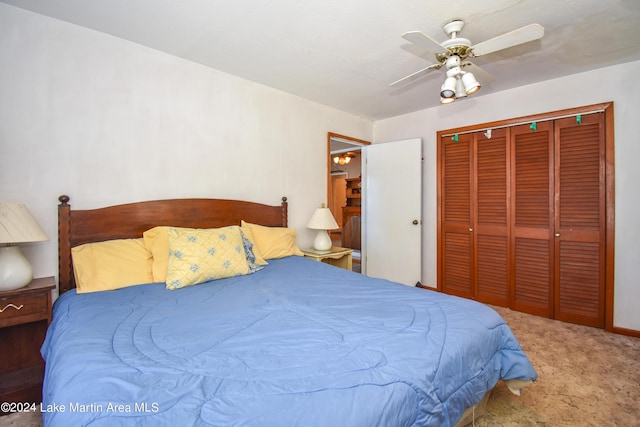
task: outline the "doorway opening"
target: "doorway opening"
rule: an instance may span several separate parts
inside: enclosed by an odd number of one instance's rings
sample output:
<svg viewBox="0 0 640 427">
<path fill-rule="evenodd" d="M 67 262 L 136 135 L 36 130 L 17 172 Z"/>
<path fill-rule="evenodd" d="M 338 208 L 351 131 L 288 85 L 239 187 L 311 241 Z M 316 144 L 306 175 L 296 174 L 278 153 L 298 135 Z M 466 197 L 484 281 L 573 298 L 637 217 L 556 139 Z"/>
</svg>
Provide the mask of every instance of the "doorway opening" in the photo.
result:
<svg viewBox="0 0 640 427">
<path fill-rule="evenodd" d="M 361 272 L 361 247 L 362 239 L 361 235 L 362 199 L 364 189 L 361 183 L 362 173 L 362 148 L 371 142 L 329 132 L 328 136 L 327 177 L 327 204 L 340 228 L 329 232 L 334 246 L 344 247 L 353 249 L 353 270 Z"/>
</svg>

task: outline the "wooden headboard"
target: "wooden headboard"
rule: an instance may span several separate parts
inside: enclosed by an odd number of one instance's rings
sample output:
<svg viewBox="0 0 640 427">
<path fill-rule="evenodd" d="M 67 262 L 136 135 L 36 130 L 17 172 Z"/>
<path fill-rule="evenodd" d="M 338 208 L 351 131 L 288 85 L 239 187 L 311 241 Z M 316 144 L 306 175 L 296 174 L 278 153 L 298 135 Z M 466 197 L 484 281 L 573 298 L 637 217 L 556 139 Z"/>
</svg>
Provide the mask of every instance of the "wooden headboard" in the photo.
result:
<svg viewBox="0 0 640 427">
<path fill-rule="evenodd" d="M 245 201 L 218 199 L 176 199 L 147 201 L 113 206 L 90 210 L 71 210 L 70 196 L 62 195 L 59 199 L 58 213 L 59 279 L 59 293 L 61 294 L 75 287 L 71 255 L 71 248 L 82 244 L 116 239 L 141 238 L 145 230 L 162 225 L 193 228 L 214 228 L 231 225 L 240 225 L 241 220 L 266 226 L 286 227 L 288 223 L 287 197 L 283 197 L 280 205 L 273 206 Z"/>
</svg>

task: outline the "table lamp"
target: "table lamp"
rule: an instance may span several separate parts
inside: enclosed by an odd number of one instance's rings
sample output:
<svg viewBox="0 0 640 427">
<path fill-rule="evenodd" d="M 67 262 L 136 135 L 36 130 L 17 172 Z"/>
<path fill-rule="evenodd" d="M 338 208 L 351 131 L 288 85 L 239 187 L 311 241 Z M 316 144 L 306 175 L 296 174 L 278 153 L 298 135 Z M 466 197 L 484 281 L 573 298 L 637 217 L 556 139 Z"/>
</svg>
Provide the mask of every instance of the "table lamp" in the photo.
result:
<svg viewBox="0 0 640 427">
<path fill-rule="evenodd" d="M 0 203 L 0 291 L 10 290 L 20 288 L 30 283 L 32 279 L 32 266 L 25 257 L 17 244 L 50 240 L 37 223 L 28 210 L 25 205 L 16 203 Z"/>
<path fill-rule="evenodd" d="M 332 247 L 332 242 L 327 230 L 339 229 L 339 227 L 332 214 L 329 208 L 327 208 L 324 204 L 315 210 L 307 225 L 307 228 L 318 230 L 317 234 L 314 240 L 313 246 L 315 250 L 326 251 Z"/>
</svg>

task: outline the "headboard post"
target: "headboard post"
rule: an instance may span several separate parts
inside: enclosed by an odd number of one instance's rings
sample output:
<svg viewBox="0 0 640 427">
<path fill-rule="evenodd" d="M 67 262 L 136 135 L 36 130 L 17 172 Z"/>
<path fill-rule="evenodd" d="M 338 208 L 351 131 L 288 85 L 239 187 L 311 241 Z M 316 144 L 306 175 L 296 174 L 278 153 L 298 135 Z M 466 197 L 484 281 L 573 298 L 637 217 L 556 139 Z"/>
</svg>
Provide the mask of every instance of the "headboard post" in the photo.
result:
<svg viewBox="0 0 640 427">
<path fill-rule="evenodd" d="M 60 295 L 72 288 L 71 259 L 70 223 L 71 218 L 70 205 L 68 204 L 70 197 L 66 195 L 62 195 L 57 199 L 61 202 L 58 206 L 58 215 L 59 263 L 58 271 L 59 273 L 59 293 Z"/>
<path fill-rule="evenodd" d="M 287 197 L 282 197 L 282 203 L 281 201 L 282 211 L 282 216 L 283 214 L 282 223 L 285 228 L 286 227 L 288 226 L 288 208 Z"/>
</svg>

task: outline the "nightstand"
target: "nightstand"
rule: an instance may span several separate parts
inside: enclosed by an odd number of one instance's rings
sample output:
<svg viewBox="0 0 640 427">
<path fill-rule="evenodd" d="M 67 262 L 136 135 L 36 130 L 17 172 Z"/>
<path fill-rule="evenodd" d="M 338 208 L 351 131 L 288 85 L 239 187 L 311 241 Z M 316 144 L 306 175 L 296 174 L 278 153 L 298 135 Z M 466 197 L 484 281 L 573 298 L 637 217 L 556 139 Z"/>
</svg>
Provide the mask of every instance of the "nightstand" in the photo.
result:
<svg viewBox="0 0 640 427">
<path fill-rule="evenodd" d="M 33 279 L 30 284 L 25 287 L 9 291 L 0 291 L 0 344 L 2 348 L 0 352 L 0 402 L 31 402 L 39 405 L 42 400 L 42 386 L 44 371 L 44 363 L 40 354 L 40 348 L 44 340 L 48 325 L 51 320 L 52 297 L 51 290 L 55 288 L 55 281 L 53 277 Z M 0 411 L 0 415 L 6 414 Z"/>
<path fill-rule="evenodd" d="M 306 257 L 338 267 L 349 270 L 352 270 L 352 249 L 339 247 L 331 247 L 329 250 L 323 251 L 312 249 L 306 249 L 302 251 Z"/>
</svg>

